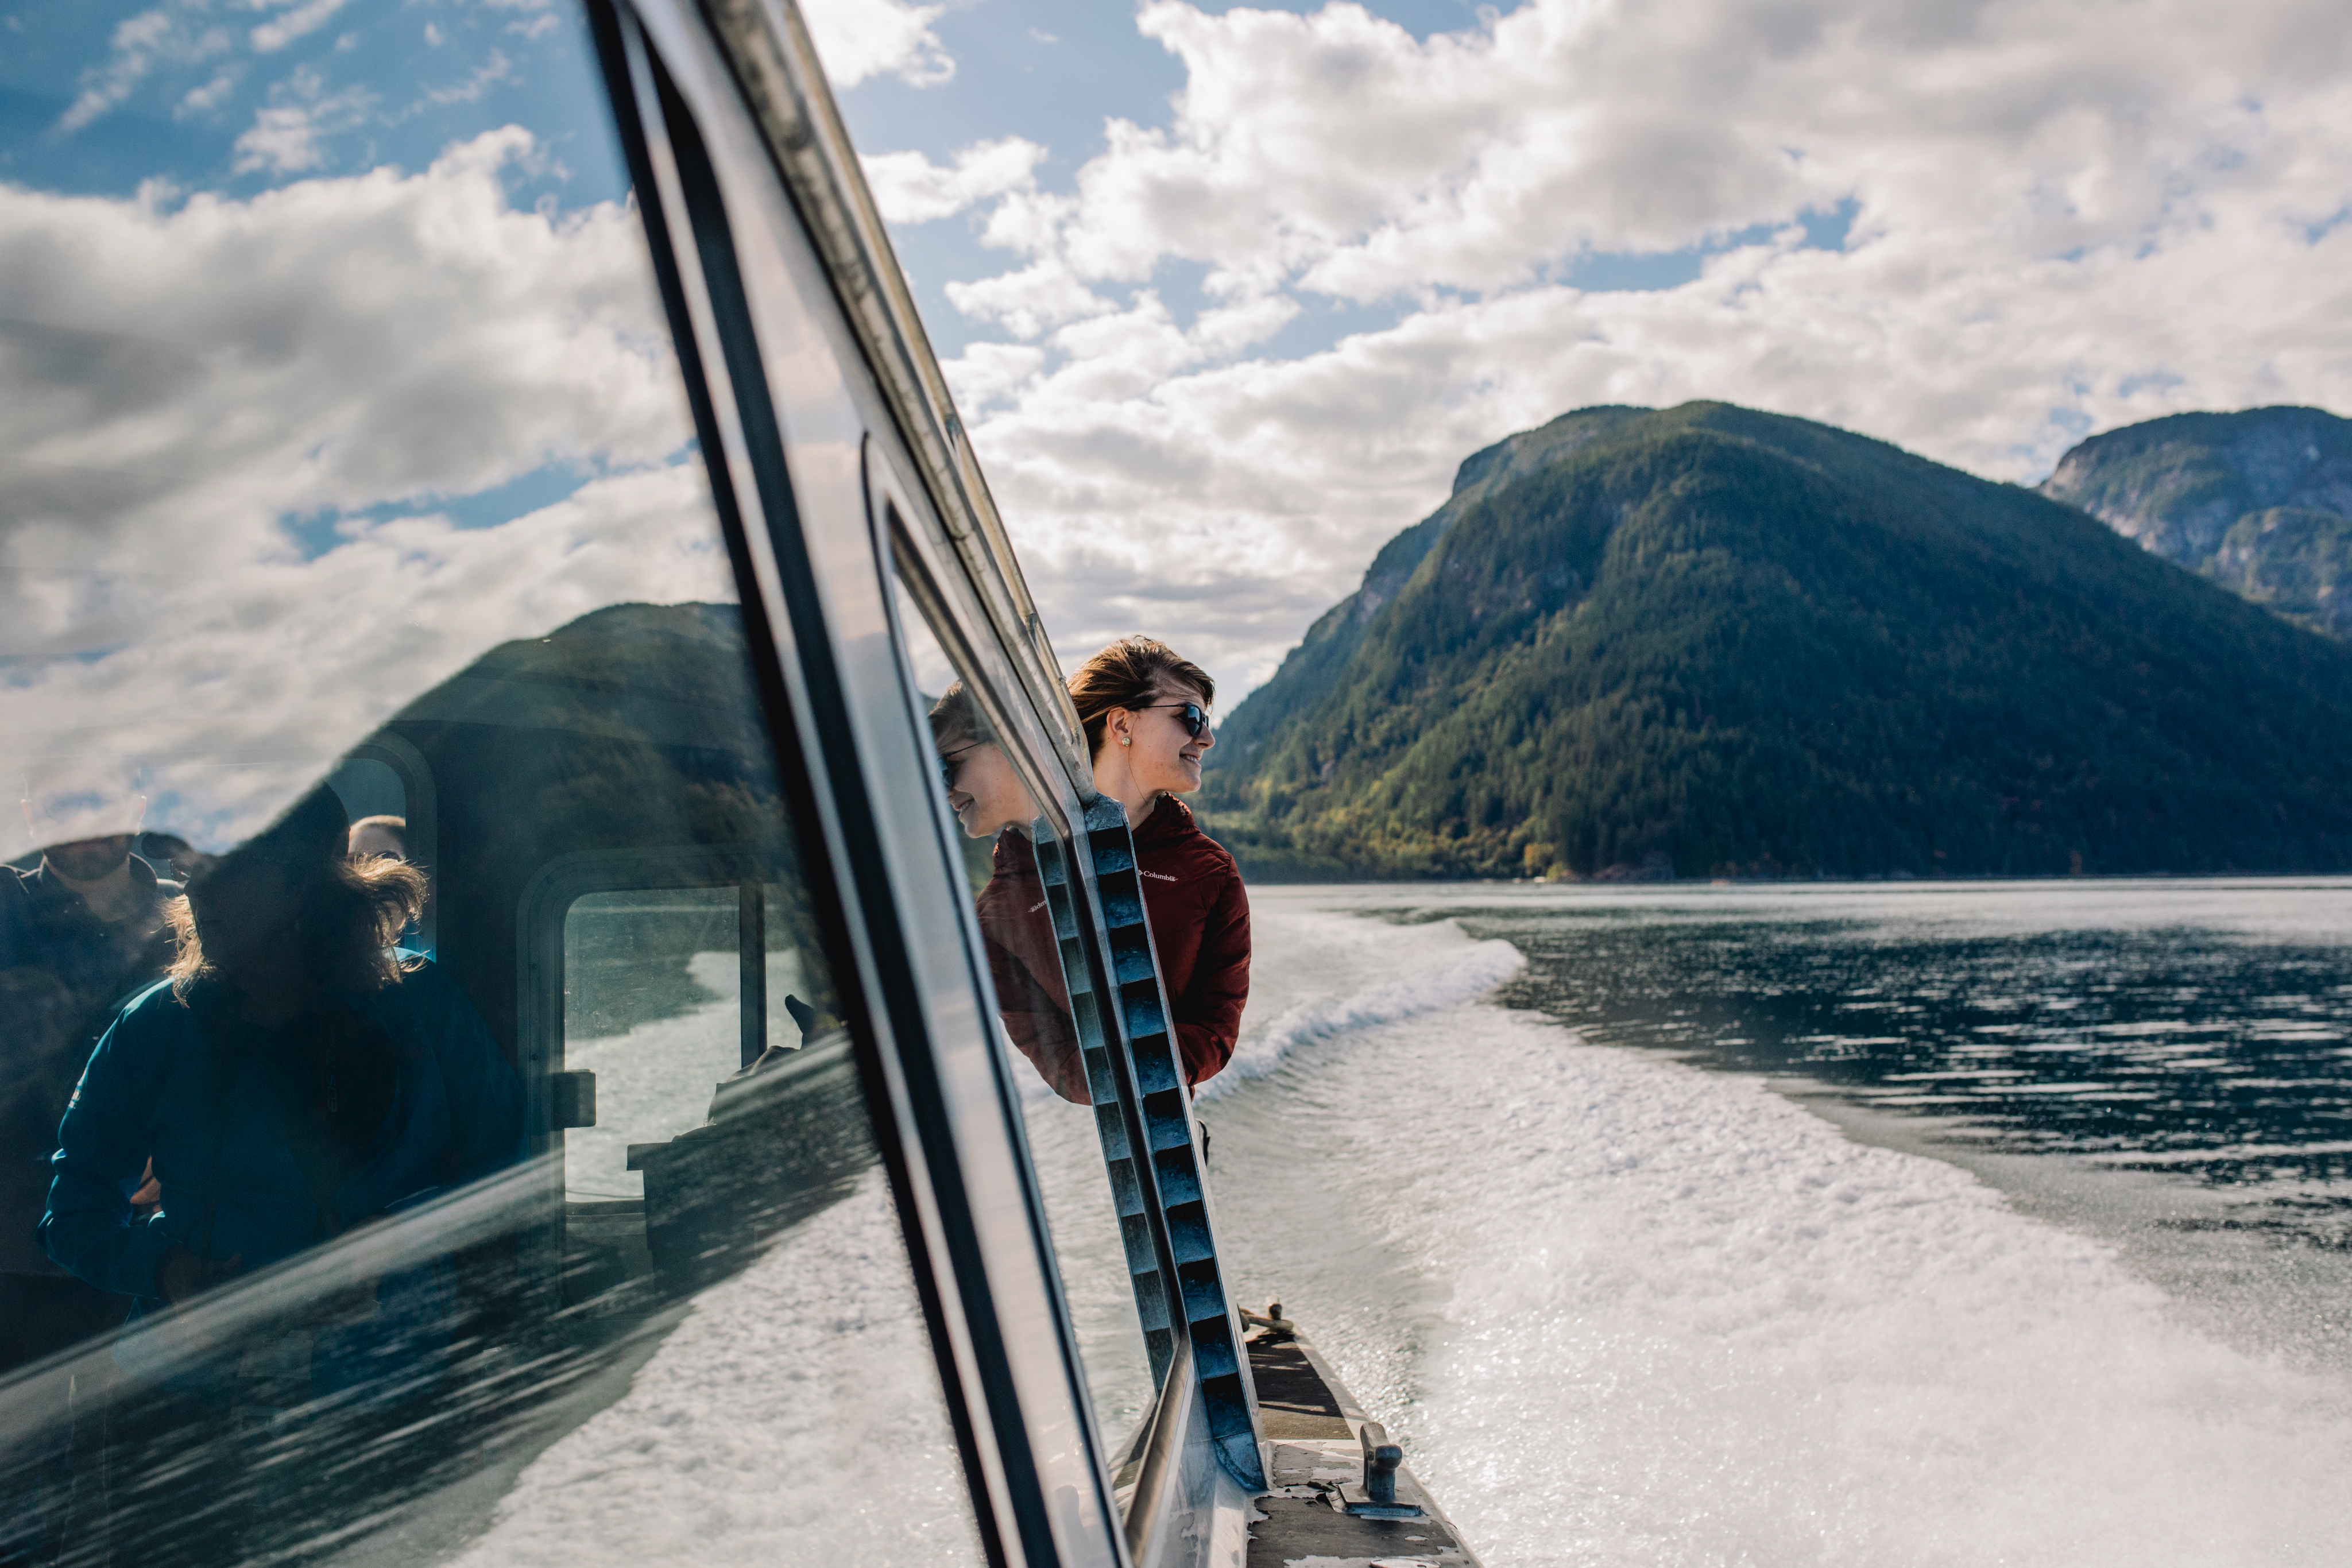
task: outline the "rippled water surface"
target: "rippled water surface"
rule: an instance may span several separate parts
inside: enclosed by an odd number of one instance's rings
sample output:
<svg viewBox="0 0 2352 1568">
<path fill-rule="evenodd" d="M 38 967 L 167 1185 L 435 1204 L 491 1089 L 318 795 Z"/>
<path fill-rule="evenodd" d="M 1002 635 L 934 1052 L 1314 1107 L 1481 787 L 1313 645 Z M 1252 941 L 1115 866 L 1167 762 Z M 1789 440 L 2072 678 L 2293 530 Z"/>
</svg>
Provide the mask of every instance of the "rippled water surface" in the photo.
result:
<svg viewBox="0 0 2352 1568">
<path fill-rule="evenodd" d="M 1455 911 L 1470 934 L 1507 938 L 1530 964 L 1496 999 L 1552 1013 L 1594 1042 L 1664 1049 L 1725 1068 L 1801 1073 L 1878 1109 L 1943 1120 L 1942 1135 L 1965 1134 L 1993 1152 L 2067 1152 L 2116 1166 L 2173 1170 L 2214 1185 L 2271 1184 L 2307 1239 L 2342 1247 L 2352 1238 L 2352 883 L 2308 882 L 1958 884 L 1899 887 L 1643 889 L 1532 896 Z"/>
<path fill-rule="evenodd" d="M 1829 886 L 1257 888 L 1252 1007 L 1233 1066 L 1203 1089 L 1223 1242 L 1244 1300 L 1280 1295 L 1494 1568 L 2333 1568 L 2343 1562 L 2345 1477 L 2352 1472 L 2352 882 Z"/>
</svg>

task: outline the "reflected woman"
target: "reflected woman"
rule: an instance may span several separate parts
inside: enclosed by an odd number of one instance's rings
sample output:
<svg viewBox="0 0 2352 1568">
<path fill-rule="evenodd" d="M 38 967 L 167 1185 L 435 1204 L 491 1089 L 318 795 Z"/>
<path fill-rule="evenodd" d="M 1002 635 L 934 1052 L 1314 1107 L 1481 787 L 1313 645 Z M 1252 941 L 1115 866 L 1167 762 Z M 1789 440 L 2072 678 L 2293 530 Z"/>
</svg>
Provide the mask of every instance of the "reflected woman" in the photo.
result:
<svg viewBox="0 0 2352 1568">
<path fill-rule="evenodd" d="M 978 897 L 976 909 L 1006 1034 L 1058 1095 L 1079 1103 L 1091 1103 L 1081 1051 L 1070 1016 L 1067 988 L 1030 833 L 1037 808 L 968 690 L 960 682 L 950 685 L 929 716 L 952 811 L 968 838 L 993 840 L 990 881 Z"/>
<path fill-rule="evenodd" d="M 1232 1057 L 1248 990 L 1251 937 L 1247 897 L 1231 853 L 1201 831 L 1191 810 L 1176 798 L 1201 786 L 1203 754 L 1216 742 L 1208 716 L 1215 685 L 1206 672 L 1156 640 L 1134 635 L 1114 643 L 1083 664 L 1067 684 L 1091 747 L 1096 789 L 1122 802 L 1133 834 L 1145 904 L 1187 1080 L 1196 1085 L 1222 1070 Z"/>
<path fill-rule="evenodd" d="M 56 1262 L 101 1290 L 136 1298 L 135 1318 L 164 1315 L 213 1283 L 287 1259 L 444 1187 L 490 1173 L 522 1155 L 522 1086 L 462 992 L 426 960 L 396 955 L 392 942 L 423 902 L 423 873 L 397 860 L 349 861 L 342 807 L 323 788 L 196 879 L 172 914 L 180 944 L 171 979 L 129 1002 L 99 1043 L 63 1117 L 42 1241 Z M 357 1305 L 271 1331 L 299 1337 L 300 1354 L 229 1356 L 220 1372 L 173 1376 L 208 1405 L 281 1411 L 399 1371 L 408 1375 L 446 1346 L 454 1302 L 434 1265 L 373 1281 Z M 131 1201 L 150 1162 L 162 1208 L 142 1216 Z M 256 1382 L 250 1366 L 278 1369 Z"/>
</svg>

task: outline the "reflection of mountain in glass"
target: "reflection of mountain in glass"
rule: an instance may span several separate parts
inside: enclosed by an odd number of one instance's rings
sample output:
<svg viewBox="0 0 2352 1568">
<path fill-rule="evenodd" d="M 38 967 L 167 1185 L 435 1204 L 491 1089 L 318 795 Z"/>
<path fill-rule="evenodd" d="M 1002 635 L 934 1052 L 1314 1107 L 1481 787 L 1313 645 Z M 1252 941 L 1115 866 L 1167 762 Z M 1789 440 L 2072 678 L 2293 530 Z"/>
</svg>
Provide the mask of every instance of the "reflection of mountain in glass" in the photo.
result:
<svg viewBox="0 0 2352 1568">
<path fill-rule="evenodd" d="M 451 1499 L 450 1483 L 484 1473 L 486 1452 L 524 1458 L 629 1390 L 625 1375 L 674 1330 L 680 1297 L 801 1245 L 803 1226 L 853 1192 L 877 1158 L 847 1035 L 786 1025 L 759 1071 L 733 1072 L 738 1019 L 721 998 L 738 957 L 732 924 L 742 883 L 763 888 L 772 1007 L 790 986 L 824 1013 L 837 1012 L 735 607 L 614 605 L 537 638 L 502 644 L 405 706 L 371 738 L 421 776 L 408 781 L 434 819 L 429 862 L 438 912 L 437 956 L 529 1076 L 575 1061 L 547 1056 L 551 1019 L 525 1031 L 522 997 L 541 983 L 530 967 L 564 956 L 566 911 L 575 904 L 625 931 L 603 966 L 589 944 L 580 1027 L 662 1055 L 626 1065 L 685 1111 L 647 1116 L 625 1091 L 599 1108 L 595 1125 L 630 1141 L 616 1154 L 647 1174 L 645 1201 L 562 1205 L 539 1166 L 454 1199 L 472 1219 L 461 1233 L 425 1210 L 380 1232 L 406 1238 L 455 1283 L 449 1344 L 425 1369 L 390 1367 L 386 1393 L 308 1409 L 268 1441 L 289 1452 L 389 1453 L 311 1495 L 278 1481 L 264 1543 L 291 1559 L 352 1529 L 436 1515 L 429 1536 L 457 1540 L 486 1524 L 495 1490 Z M 167 1540 L 188 1502 L 176 1481 L 115 1511 L 116 1540 Z M 418 1417 L 391 1395 L 428 1401 L 437 1442 L 390 1441 L 383 1428 Z M 193 1426 L 158 1450 L 171 1461 L 210 1450 L 206 1428 Z M 256 1310 L 298 1313 L 311 1299 L 281 1281 Z M 655 889 L 636 901 L 579 896 L 597 887 Z M 16 1459 L 0 1450 L 0 1488 Z M 254 1473 L 276 1474 L 271 1448 Z"/>
<path fill-rule="evenodd" d="M 774 890 L 767 913 L 772 943 L 814 951 L 818 945 L 746 653 L 740 609 L 726 604 L 617 605 L 590 613 L 543 637 L 504 643 L 404 707 L 383 730 L 424 756 L 438 801 L 435 865 L 439 953 L 503 1040 L 513 1038 L 515 920 L 530 880 L 559 858 L 740 846 Z M 834 1011 L 829 993 L 807 998 Z M 682 968 L 697 941 L 677 955 Z"/>
</svg>

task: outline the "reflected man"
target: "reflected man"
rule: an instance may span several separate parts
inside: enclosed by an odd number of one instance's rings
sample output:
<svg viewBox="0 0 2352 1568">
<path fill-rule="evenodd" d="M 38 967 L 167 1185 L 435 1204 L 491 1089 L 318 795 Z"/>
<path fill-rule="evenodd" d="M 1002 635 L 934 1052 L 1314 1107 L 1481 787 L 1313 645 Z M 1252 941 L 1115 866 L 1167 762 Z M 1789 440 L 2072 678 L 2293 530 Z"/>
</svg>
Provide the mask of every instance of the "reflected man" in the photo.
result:
<svg viewBox="0 0 2352 1568">
<path fill-rule="evenodd" d="M 348 853 L 352 860 L 405 859 L 406 819 L 396 815 L 378 814 L 364 817 L 352 823 L 348 836 Z"/>
<path fill-rule="evenodd" d="M 128 1303 L 71 1277 L 44 1256 L 35 1236 L 49 1180 L 49 1160 L 68 1099 L 101 1031 L 123 1000 L 160 978 L 173 953 L 164 904 L 181 892 L 131 850 L 143 822 L 148 800 L 131 779 L 112 769 L 62 767 L 37 769 L 22 778 L 22 811 L 34 842 L 47 844 L 35 870 L 0 867 L 0 1372 L 38 1358 L 121 1322 Z"/>
</svg>

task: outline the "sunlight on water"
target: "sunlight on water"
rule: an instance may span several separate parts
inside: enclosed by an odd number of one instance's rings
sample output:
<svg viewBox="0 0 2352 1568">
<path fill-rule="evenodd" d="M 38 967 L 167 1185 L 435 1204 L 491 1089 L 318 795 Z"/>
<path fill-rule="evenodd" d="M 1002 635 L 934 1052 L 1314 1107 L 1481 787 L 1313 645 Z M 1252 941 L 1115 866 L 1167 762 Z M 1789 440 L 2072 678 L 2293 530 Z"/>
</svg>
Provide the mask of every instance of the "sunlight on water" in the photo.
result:
<svg viewBox="0 0 2352 1568">
<path fill-rule="evenodd" d="M 2210 1332 L 2113 1245 L 2021 1212 L 2005 1194 L 1947 1161 L 1859 1143 L 1744 1071 L 1706 1071 L 1649 1051 L 1589 1044 L 1540 1016 L 1465 998 L 1517 967 L 1490 939 L 1498 919 L 1402 926 L 1329 910 L 1445 903 L 1428 890 L 1300 890 L 1255 894 L 1258 987 L 1244 1052 L 1260 1075 L 1208 1101 L 1226 1246 L 1245 1291 L 1276 1292 L 1395 1432 L 1491 1568 L 1557 1563 L 2282 1564 L 2340 1561 L 2342 1479 L 2352 1470 L 2352 1387 L 2339 1369 L 2296 1369 Z M 2023 938 L 2102 912 L 2012 908 L 1940 915 L 1916 901 L 1920 918 Z M 2210 1186 L 2192 1176 L 2115 1172 L 2067 1156 L 2030 1162 L 2059 1182 Z M 1881 1019 L 1855 1020 L 1857 1048 L 1884 1053 L 1916 1035 Z M 1663 891 L 1629 895 L 1610 917 L 1633 924 Z M 1543 955 L 1504 994 L 1521 996 L 1546 980 Z M 2116 923 L 2160 930 L 2168 912 L 2145 909 Z M 2243 940 L 2300 940 L 2273 909 L 2268 931 Z M 1826 916 L 1867 923 L 1867 894 Z"/>
<path fill-rule="evenodd" d="M 486 1535 L 458 1560 L 467 1568 L 530 1564 L 581 1568 L 667 1561 L 690 1542 L 698 1562 L 723 1568 L 789 1562 L 855 1566 L 980 1563 L 954 1442 L 939 1399 L 928 1336 L 907 1270 L 896 1218 L 880 1171 L 869 1172 L 848 1197 L 797 1228 L 743 1274 L 705 1291 L 616 1402 L 561 1438 L 523 1470 Z"/>
</svg>

